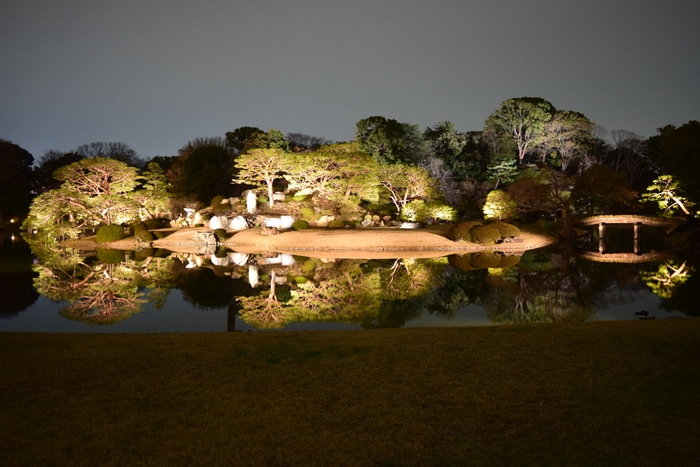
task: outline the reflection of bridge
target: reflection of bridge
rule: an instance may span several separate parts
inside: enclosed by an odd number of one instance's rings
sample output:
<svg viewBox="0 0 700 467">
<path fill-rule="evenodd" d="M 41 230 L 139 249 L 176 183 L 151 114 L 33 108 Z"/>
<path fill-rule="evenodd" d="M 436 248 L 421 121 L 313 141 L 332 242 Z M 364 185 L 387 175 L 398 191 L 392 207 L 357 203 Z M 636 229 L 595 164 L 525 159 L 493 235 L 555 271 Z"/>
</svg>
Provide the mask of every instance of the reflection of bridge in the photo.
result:
<svg viewBox="0 0 700 467">
<path fill-rule="evenodd" d="M 676 255 L 671 251 L 665 251 L 640 254 L 636 253 L 604 253 L 581 250 L 577 250 L 575 255 L 589 260 L 598 262 L 631 263 L 656 262 L 670 260 Z"/>
<path fill-rule="evenodd" d="M 677 220 L 653 216 L 629 215 L 599 215 L 582 218 L 574 222 L 574 225 L 583 226 L 598 225 L 599 235 L 599 255 L 604 255 L 606 250 L 607 230 L 607 225 L 616 224 L 632 224 L 634 227 L 634 254 L 626 253 L 614 254 L 621 257 L 617 260 L 613 259 L 605 260 L 612 262 L 645 262 L 639 258 L 646 255 L 640 255 L 640 248 L 641 226 L 645 225 L 653 227 L 664 227 L 669 230 L 677 226 L 681 222 Z M 637 261 L 630 261 L 636 255 L 638 259 Z M 626 256 L 623 255 L 629 255 L 629 260 L 625 261 Z M 645 261 L 656 261 L 656 259 L 649 259 Z"/>
</svg>

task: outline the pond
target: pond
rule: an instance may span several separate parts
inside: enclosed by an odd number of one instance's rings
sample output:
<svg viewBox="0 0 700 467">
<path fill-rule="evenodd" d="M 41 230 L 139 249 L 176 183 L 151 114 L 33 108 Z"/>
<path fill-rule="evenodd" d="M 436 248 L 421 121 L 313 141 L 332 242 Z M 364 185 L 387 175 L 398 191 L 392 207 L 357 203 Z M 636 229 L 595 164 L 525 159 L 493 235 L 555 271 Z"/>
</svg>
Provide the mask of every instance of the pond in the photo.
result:
<svg viewBox="0 0 700 467">
<path fill-rule="evenodd" d="M 518 254 L 485 252 L 428 259 L 330 259 L 285 255 L 272 252 L 248 254 L 227 250 L 198 253 L 148 249 L 135 251 L 52 249 L 28 245 L 17 235 L 4 237 L 0 254 L 0 331 L 35 332 L 200 332 L 348 329 L 429 326 L 475 326 L 508 323 L 656 319 L 699 315 L 693 292 L 700 284 L 698 266 L 694 261 L 662 251 L 662 238 L 650 229 L 636 255 L 632 252 L 632 236 L 623 228 L 610 230 L 605 256 L 598 253 L 600 242 L 594 230 L 575 245 L 563 243 Z"/>
</svg>

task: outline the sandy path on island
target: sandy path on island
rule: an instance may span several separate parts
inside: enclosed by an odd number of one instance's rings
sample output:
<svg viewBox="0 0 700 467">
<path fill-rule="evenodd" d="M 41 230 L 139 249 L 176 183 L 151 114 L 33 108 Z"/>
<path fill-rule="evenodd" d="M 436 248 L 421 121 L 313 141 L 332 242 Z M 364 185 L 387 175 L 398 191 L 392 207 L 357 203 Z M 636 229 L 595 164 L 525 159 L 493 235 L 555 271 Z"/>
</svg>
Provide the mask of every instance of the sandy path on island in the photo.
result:
<svg viewBox="0 0 700 467">
<path fill-rule="evenodd" d="M 555 238 L 529 230 L 527 226 L 521 227 L 522 242 L 493 245 L 482 245 L 473 243 L 452 241 L 444 237 L 450 225 L 439 225 L 418 229 L 372 228 L 339 229 L 317 228 L 297 231 L 292 230 L 269 236 L 263 235 L 258 227 L 234 233 L 223 245 L 235 251 L 246 253 L 282 252 L 310 257 L 346 259 L 425 258 L 480 251 L 496 251 L 518 254 L 528 250 L 542 247 L 557 242 Z M 202 240 L 202 234 L 210 236 L 212 231 L 204 228 L 176 230 L 165 238 L 156 240 L 150 244 L 138 242 L 133 237 L 103 245 L 104 247 L 131 250 L 152 246 L 178 252 L 197 253 L 205 254 L 216 247 L 215 243 L 208 245 Z M 97 247 L 94 238 L 65 242 L 65 246 L 92 250 Z"/>
<path fill-rule="evenodd" d="M 425 228 L 415 229 L 380 228 L 330 229 L 313 229 L 283 232 L 277 235 L 268 236 L 262 235 L 260 229 L 250 229 L 239 232 L 223 244 L 239 252 L 254 253 L 269 250 L 314 257 L 335 258 L 391 258 L 404 257 L 419 258 L 438 257 L 453 253 L 461 253 L 488 250 L 516 253 L 554 243 L 556 239 L 522 230 L 523 242 L 488 246 L 464 242 L 454 242 L 444 236 L 450 226 L 431 226 Z"/>
</svg>

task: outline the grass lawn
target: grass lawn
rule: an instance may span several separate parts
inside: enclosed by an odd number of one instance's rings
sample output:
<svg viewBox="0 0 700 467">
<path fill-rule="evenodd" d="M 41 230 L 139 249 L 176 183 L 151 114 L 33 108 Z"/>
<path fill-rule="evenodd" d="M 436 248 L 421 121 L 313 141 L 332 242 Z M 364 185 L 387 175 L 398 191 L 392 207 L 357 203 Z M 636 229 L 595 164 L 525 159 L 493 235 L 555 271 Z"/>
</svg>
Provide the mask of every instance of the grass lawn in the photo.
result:
<svg viewBox="0 0 700 467">
<path fill-rule="evenodd" d="M 497 327 L 282 333 L 74 335 L 0 333 L 0 466 L 120 466 L 313 465 L 560 466 L 700 466 L 700 318 L 651 321 L 502 326 Z"/>
</svg>

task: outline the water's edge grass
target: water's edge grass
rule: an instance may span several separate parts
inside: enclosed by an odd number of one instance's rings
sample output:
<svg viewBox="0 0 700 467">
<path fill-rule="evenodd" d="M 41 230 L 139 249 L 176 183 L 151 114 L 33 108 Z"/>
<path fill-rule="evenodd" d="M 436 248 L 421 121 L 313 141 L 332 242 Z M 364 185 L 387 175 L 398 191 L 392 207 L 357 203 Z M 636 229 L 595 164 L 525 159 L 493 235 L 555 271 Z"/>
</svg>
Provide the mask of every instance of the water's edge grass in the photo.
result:
<svg viewBox="0 0 700 467">
<path fill-rule="evenodd" d="M 700 419 L 700 318 L 653 321 L 524 325 L 465 328 L 426 328 L 364 331 L 201 334 L 0 334 L 0 464 L 9 466 L 242 465 L 577 465 L 613 466 L 696 465 L 700 462 L 697 424 Z"/>
</svg>

